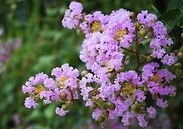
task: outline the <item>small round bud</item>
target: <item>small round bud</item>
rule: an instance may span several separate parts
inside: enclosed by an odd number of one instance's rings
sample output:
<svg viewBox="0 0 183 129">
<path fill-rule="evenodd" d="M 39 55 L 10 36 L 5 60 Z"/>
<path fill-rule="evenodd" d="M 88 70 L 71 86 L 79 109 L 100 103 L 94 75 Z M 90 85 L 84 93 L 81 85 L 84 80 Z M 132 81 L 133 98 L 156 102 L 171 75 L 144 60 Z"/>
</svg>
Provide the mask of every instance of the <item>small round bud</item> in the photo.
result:
<svg viewBox="0 0 183 129">
<path fill-rule="evenodd" d="M 144 29 L 140 29 L 139 34 L 140 36 L 144 36 L 146 32 Z"/>
<path fill-rule="evenodd" d="M 147 87 L 145 85 L 143 89 L 145 91 L 147 91 Z"/>
<path fill-rule="evenodd" d="M 178 52 L 178 56 L 179 58 L 183 58 L 183 52 Z"/>
<path fill-rule="evenodd" d="M 131 110 L 135 111 L 136 109 L 136 105 L 134 103 L 131 107 Z"/>
<path fill-rule="evenodd" d="M 68 109 L 68 105 L 67 107 L 65 104 L 63 106 L 62 104 L 62 108 L 63 110 L 67 110 Z"/>
<path fill-rule="evenodd" d="M 177 68 L 181 68 L 182 66 L 182 64 L 181 63 L 177 63 L 173 65 Z"/>
<path fill-rule="evenodd" d="M 84 76 L 89 73 L 88 72 L 87 70 L 83 70 L 81 73 L 81 76 Z"/>
<path fill-rule="evenodd" d="M 107 108 L 111 110 L 114 110 L 116 106 L 115 105 L 115 104 L 108 102 L 107 104 Z"/>
<path fill-rule="evenodd" d="M 61 92 L 60 95 L 61 100 L 65 101 L 67 98 L 67 94 L 65 92 Z"/>
<path fill-rule="evenodd" d="M 151 56 L 146 56 L 146 61 L 149 62 L 153 59 L 152 58 Z"/>
</svg>

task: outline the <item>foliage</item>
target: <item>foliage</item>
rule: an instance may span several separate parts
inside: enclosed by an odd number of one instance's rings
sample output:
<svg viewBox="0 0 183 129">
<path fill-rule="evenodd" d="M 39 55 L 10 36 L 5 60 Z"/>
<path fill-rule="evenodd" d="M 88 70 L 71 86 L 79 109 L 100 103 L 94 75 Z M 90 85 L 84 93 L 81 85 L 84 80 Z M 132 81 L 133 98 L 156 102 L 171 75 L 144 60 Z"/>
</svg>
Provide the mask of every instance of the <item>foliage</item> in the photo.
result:
<svg viewBox="0 0 183 129">
<path fill-rule="evenodd" d="M 70 2 L 66 0 L 41 0 L 37 1 L 31 0 L 0 0 L 0 28 L 3 28 L 5 32 L 0 38 L 1 41 L 5 42 L 8 40 L 18 38 L 22 39 L 22 43 L 21 47 L 13 51 L 13 53 L 11 57 L 5 65 L 6 71 L 1 73 L 0 74 L 0 128 L 4 129 L 14 127 L 23 129 L 29 126 L 33 126 L 37 129 L 45 128 L 47 129 L 56 128 L 77 129 L 85 122 L 89 112 L 86 110 L 81 108 L 82 103 L 77 105 L 77 110 L 72 110 L 68 117 L 61 119 L 58 116 L 54 115 L 54 109 L 56 105 L 52 105 L 46 108 L 43 106 L 36 110 L 27 110 L 23 105 L 24 96 L 22 94 L 21 88 L 29 76 L 42 71 L 48 74 L 51 70 L 51 69 L 64 63 L 68 63 L 80 70 L 85 69 L 78 57 L 82 40 L 82 35 L 78 36 L 72 31 L 65 29 L 61 26 L 61 20 L 63 17 L 64 12 Z M 86 12 L 91 12 L 95 10 L 100 10 L 106 13 L 108 13 L 115 9 L 126 8 L 132 11 L 137 12 L 141 10 L 146 9 L 157 14 L 167 27 L 170 37 L 175 41 L 171 51 L 178 49 L 182 46 L 183 41 L 181 37 L 183 26 L 183 0 L 150 0 L 146 1 L 142 0 L 137 1 L 133 0 L 119 1 L 121 0 L 100 0 L 96 1 L 82 0 L 82 2 L 86 8 Z M 166 113 L 168 113 L 171 119 L 172 127 L 176 129 L 183 128 L 182 121 L 183 121 L 181 105 L 183 105 L 183 96 L 181 92 L 183 91 L 183 81 L 182 77 L 183 73 L 179 70 L 177 71 L 179 75 L 175 83 L 177 90 L 177 94 L 171 101 L 171 106 L 167 109 Z M 20 124 L 16 126 L 13 116 L 17 114 L 20 116 Z M 183 64 L 182 59 L 181 62 Z"/>
</svg>

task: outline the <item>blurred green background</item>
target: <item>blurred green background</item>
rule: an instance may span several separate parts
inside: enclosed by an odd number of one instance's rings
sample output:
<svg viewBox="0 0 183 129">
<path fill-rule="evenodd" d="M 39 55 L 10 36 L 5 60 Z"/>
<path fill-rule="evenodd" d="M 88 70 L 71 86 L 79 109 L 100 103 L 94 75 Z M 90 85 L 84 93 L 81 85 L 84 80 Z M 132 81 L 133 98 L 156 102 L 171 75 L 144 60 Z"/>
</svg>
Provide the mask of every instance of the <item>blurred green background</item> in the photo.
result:
<svg viewBox="0 0 183 129">
<path fill-rule="evenodd" d="M 82 34 L 78 34 L 73 30 L 64 29 L 61 24 L 61 20 L 63 17 L 65 9 L 69 7 L 70 0 L 0 0 L 0 29 L 3 34 L 0 34 L 0 54 L 9 52 L 6 60 L 0 62 L 0 129 L 8 129 L 12 128 L 19 129 L 35 129 L 80 129 L 89 117 L 89 113 L 87 109 L 82 108 L 81 104 L 76 105 L 65 118 L 61 118 L 55 114 L 54 108 L 55 110 L 56 103 L 48 106 L 39 106 L 39 108 L 35 110 L 31 109 L 31 110 L 25 108 L 23 104 L 25 96 L 22 94 L 21 87 L 30 76 L 42 71 L 50 75 L 52 69 L 57 66 L 60 66 L 64 63 L 68 63 L 72 66 L 78 68 L 80 71 L 84 69 L 84 64 L 79 59 L 79 52 L 81 49 L 82 40 L 84 38 Z M 94 11 L 99 10 L 107 14 L 114 10 L 125 8 L 131 11 L 138 12 L 144 9 L 156 14 L 165 24 L 168 29 L 169 36 L 174 40 L 174 44 L 170 51 L 181 48 L 183 41 L 181 36 L 183 25 L 183 0 L 80 0 L 83 4 L 85 12 L 90 13 Z M 171 128 L 178 129 L 183 129 L 183 114 L 182 110 L 183 106 L 183 75 L 179 70 L 179 75 L 174 84 L 177 88 L 177 95 L 170 100 L 170 105 L 164 112 L 168 115 L 171 124 Z M 11 50 L 7 50 L 6 44 L 10 43 Z M 16 45 L 17 42 L 18 48 Z"/>
</svg>

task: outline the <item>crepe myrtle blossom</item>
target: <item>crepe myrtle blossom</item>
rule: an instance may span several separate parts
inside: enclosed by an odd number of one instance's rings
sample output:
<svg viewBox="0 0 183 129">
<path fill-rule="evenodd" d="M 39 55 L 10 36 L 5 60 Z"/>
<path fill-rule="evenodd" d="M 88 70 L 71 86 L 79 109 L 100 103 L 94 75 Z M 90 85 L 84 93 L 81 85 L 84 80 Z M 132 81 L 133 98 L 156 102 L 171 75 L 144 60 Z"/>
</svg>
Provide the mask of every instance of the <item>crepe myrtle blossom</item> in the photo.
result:
<svg viewBox="0 0 183 129">
<path fill-rule="evenodd" d="M 86 69 L 80 75 L 78 70 L 68 65 L 70 64 L 65 64 L 60 67 L 53 68 L 51 73 L 52 77 L 42 73 L 37 74 L 29 78 L 27 82 L 22 87 L 23 93 L 29 95 L 25 100 L 25 107 L 30 108 L 36 108 L 41 99 L 45 105 L 54 102 L 58 103 L 58 108 L 57 106 L 54 112 L 60 116 L 64 116 L 69 112 L 69 108 L 79 100 L 83 101 L 86 107 L 91 108 L 91 117 L 100 124 L 107 119 L 110 120 L 120 119 L 124 126 L 133 125 L 135 120 L 140 127 L 146 127 L 148 124 L 148 119 L 157 117 L 158 108 L 166 108 L 168 105 L 168 96 L 174 96 L 176 93 L 176 89 L 171 83 L 172 80 L 176 78 L 169 66 L 174 67 L 174 65 L 178 60 L 176 52 L 169 53 L 168 48 L 174 43 L 168 36 L 167 30 L 162 21 L 158 21 L 158 17 L 154 14 L 149 13 L 145 10 L 136 15 L 124 9 L 120 9 L 116 11 L 112 11 L 111 14 L 104 14 L 100 11 L 96 11 L 90 14 L 84 13 L 82 4 L 74 1 L 70 5 L 68 10 L 66 10 L 62 23 L 65 28 L 78 30 L 85 35 L 79 56 L 82 62 L 86 63 Z"/>
<path fill-rule="evenodd" d="M 84 18 L 83 22 L 81 22 L 80 26 L 79 26 L 83 33 L 88 34 L 95 32 L 103 32 L 105 29 L 107 22 L 108 24 L 109 16 L 107 15 L 102 14 L 102 12 L 100 11 L 95 11 L 94 13 L 85 15 Z"/>
<path fill-rule="evenodd" d="M 69 7 L 70 8 L 66 10 L 65 13 L 64 17 L 62 21 L 63 26 L 69 29 L 71 29 L 76 28 L 79 24 L 79 22 L 82 17 L 82 12 L 83 8 L 82 4 L 74 1 L 74 2 L 71 3 Z"/>
<path fill-rule="evenodd" d="M 65 64 L 60 67 L 57 67 L 52 70 L 52 73 L 53 77 L 51 78 L 49 78 L 47 74 L 41 73 L 38 74 L 34 77 L 30 77 L 28 81 L 22 86 L 22 90 L 24 94 L 28 94 L 28 96 L 25 100 L 25 106 L 28 108 L 36 108 L 38 105 L 38 100 L 43 100 L 43 103 L 46 104 L 50 104 L 54 101 L 58 102 L 62 102 L 62 106 L 65 107 L 71 104 L 70 100 L 71 101 L 73 101 L 78 99 L 78 95 L 77 88 L 78 87 L 77 82 L 77 77 L 79 76 L 79 72 L 78 70 L 71 67 L 67 64 Z M 57 107 L 56 110 L 56 114 L 60 115 L 61 116 L 65 115 L 65 114 L 70 111 L 66 108 L 61 108 Z"/>
</svg>

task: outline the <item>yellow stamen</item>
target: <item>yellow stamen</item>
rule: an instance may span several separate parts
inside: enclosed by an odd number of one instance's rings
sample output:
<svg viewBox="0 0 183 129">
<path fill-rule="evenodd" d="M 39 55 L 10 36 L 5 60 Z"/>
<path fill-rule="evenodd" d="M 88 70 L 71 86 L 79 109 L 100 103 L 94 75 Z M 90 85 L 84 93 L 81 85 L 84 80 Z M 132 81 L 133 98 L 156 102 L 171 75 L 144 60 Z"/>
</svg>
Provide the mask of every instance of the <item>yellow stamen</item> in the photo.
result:
<svg viewBox="0 0 183 129">
<path fill-rule="evenodd" d="M 65 88 L 65 83 L 64 85 L 65 81 L 69 78 L 67 78 L 63 76 L 63 77 L 60 78 L 59 82 L 60 86 L 59 84 L 60 88 Z"/>
<path fill-rule="evenodd" d="M 117 30 L 116 33 L 116 39 L 118 42 L 122 39 L 121 38 L 125 37 L 123 36 L 127 34 L 127 31 L 124 29 L 119 29 L 121 30 Z"/>
<path fill-rule="evenodd" d="M 35 93 L 38 94 L 42 92 L 43 90 L 43 88 L 41 87 L 36 87 L 35 89 Z"/>
<path fill-rule="evenodd" d="M 159 78 L 160 77 L 156 74 L 154 74 L 153 79 L 154 82 L 158 82 Z"/>
<path fill-rule="evenodd" d="M 112 69 L 109 65 L 109 62 L 107 61 L 105 61 L 105 66 L 107 67 L 108 71 L 109 72 L 113 71 L 113 67 Z"/>
<path fill-rule="evenodd" d="M 156 23 L 156 20 L 153 20 L 150 22 L 155 23 Z"/>
<path fill-rule="evenodd" d="M 128 83 L 122 90 L 122 93 L 125 95 L 131 95 L 136 91 L 133 87 L 132 84 Z"/>
<path fill-rule="evenodd" d="M 102 27 L 101 26 L 100 21 L 94 21 L 91 25 L 91 32 L 98 32 L 102 31 Z"/>
</svg>

